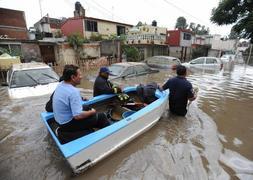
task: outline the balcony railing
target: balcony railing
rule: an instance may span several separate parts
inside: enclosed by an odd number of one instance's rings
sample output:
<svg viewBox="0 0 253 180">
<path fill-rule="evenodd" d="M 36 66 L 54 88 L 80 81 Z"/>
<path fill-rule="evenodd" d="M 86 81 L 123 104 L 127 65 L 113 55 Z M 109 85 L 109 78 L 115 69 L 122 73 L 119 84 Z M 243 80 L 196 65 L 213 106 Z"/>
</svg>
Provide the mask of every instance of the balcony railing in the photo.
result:
<svg viewBox="0 0 253 180">
<path fill-rule="evenodd" d="M 158 44 L 162 45 L 160 44 L 165 44 L 166 40 L 166 36 L 165 35 L 149 34 L 144 34 L 142 35 L 128 35 L 126 36 L 126 40 L 127 44 Z"/>
</svg>

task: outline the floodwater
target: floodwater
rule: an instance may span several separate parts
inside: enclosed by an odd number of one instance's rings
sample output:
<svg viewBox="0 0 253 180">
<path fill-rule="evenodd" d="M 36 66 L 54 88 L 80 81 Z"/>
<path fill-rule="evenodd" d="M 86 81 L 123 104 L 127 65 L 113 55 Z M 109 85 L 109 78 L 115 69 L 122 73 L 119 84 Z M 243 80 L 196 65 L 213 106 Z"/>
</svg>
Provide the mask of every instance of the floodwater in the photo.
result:
<svg viewBox="0 0 253 180">
<path fill-rule="evenodd" d="M 193 85 L 199 87 L 198 99 L 190 104 L 185 118 L 173 116 L 165 112 L 161 120 L 150 130 L 93 167 L 78 176 L 73 177 L 70 168 L 61 155 L 40 118 L 40 112 L 44 110 L 44 105 L 50 96 L 37 97 L 15 100 L 10 100 L 5 87 L 0 87 L 0 179 L 72 179 L 152 179 L 174 179 L 178 180 L 189 179 L 195 180 L 216 179 L 253 179 L 253 144 L 252 140 L 253 134 L 253 67 L 247 67 L 236 65 L 233 70 L 213 71 L 194 71 L 187 77 Z M 162 71 L 160 73 L 123 80 L 116 82 L 123 87 L 152 81 L 156 81 L 161 84 L 170 77 L 174 76 L 174 72 Z M 90 75 L 85 75 L 81 85 L 82 95 L 88 97 L 92 97 L 92 88 L 95 72 L 89 72 Z"/>
</svg>

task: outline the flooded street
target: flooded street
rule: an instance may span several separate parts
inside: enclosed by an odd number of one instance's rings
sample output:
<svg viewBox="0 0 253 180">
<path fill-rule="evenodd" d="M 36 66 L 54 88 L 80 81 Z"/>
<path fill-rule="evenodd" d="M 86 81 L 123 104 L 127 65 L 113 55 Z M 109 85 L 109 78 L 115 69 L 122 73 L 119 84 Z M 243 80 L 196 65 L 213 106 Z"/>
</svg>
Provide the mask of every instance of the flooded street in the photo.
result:
<svg viewBox="0 0 253 180">
<path fill-rule="evenodd" d="M 253 68 L 236 65 L 233 71 L 194 71 L 187 77 L 193 85 L 199 88 L 198 99 L 189 105 L 188 113 L 185 118 L 173 116 L 165 112 L 162 119 L 150 130 L 79 176 L 73 177 L 70 168 L 55 145 L 40 117 L 40 112 L 44 111 L 45 104 L 50 96 L 45 96 L 14 100 L 9 100 L 6 86 L 0 88 L 0 179 L 74 179 L 180 179 L 202 179 L 253 179 L 253 144 L 251 140 L 253 136 Z M 174 76 L 173 72 L 163 70 L 159 73 L 122 80 L 114 82 L 124 87 L 130 85 L 136 85 L 153 81 L 163 84 L 167 79 Z M 91 99 L 93 82 L 97 72 L 93 71 L 84 76 L 80 89 L 83 96 Z"/>
</svg>

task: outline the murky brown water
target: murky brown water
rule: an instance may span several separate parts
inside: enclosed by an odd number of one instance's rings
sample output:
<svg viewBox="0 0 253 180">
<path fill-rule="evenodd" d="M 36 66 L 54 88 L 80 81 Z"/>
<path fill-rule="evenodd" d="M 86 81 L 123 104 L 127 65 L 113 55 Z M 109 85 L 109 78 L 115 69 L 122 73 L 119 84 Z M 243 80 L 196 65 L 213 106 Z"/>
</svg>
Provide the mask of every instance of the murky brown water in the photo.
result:
<svg viewBox="0 0 253 180">
<path fill-rule="evenodd" d="M 223 71 L 219 72 L 201 71 L 190 74 L 188 78 L 194 85 L 199 87 L 199 98 L 189 106 L 189 111 L 186 118 L 172 116 L 166 113 L 156 126 L 135 140 L 93 167 L 77 177 L 72 177 L 70 168 L 61 155 L 40 118 L 40 112 L 44 110 L 44 105 L 50 96 L 23 99 L 17 100 L 9 100 L 5 86 L 0 88 L 0 179 L 125 179 L 202 179 L 253 179 L 253 144 L 252 140 L 253 134 L 253 67 L 235 66 L 234 71 Z M 156 81 L 162 84 L 165 80 L 175 75 L 171 72 L 163 71 L 157 74 L 128 79 L 117 82 L 123 86 L 134 85 L 151 81 Z M 88 79 L 94 79 L 95 72 L 91 72 L 89 76 L 85 76 L 81 86 L 83 87 L 82 94 L 87 97 L 92 97 L 92 82 Z"/>
</svg>

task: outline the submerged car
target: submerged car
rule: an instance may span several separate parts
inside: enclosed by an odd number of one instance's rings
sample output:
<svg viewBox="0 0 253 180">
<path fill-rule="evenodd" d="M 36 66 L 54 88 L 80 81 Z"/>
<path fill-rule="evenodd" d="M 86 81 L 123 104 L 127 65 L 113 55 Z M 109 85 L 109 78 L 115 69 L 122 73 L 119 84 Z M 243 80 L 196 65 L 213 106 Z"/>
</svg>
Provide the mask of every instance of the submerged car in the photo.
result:
<svg viewBox="0 0 253 180">
<path fill-rule="evenodd" d="M 52 93 L 55 89 L 59 81 L 59 77 L 52 69 L 52 68 L 47 65 L 43 63 L 22 63 L 18 64 L 13 64 L 11 68 L 7 73 L 7 79 L 8 91 L 10 98 L 21 98 L 34 96 L 38 96 Z"/>
<path fill-rule="evenodd" d="M 219 58 L 213 57 L 201 57 L 194 59 L 187 63 L 183 63 L 181 64 L 189 68 L 207 69 L 217 69 L 221 70 L 223 67 L 223 63 Z"/>
<path fill-rule="evenodd" d="M 108 67 L 110 71 L 110 79 L 123 78 L 127 78 L 135 76 L 145 75 L 147 74 L 159 72 L 159 70 L 156 70 L 149 67 L 144 63 L 132 62 L 121 62 L 123 63 L 118 63 L 112 64 L 112 65 Z"/>
<path fill-rule="evenodd" d="M 146 62 L 148 66 L 156 68 L 163 68 L 167 69 L 168 68 L 172 68 L 177 65 L 180 65 L 181 63 L 179 59 L 175 57 L 167 56 L 152 56 L 154 57 L 150 57 L 144 60 L 146 61 L 143 62 Z"/>
</svg>

